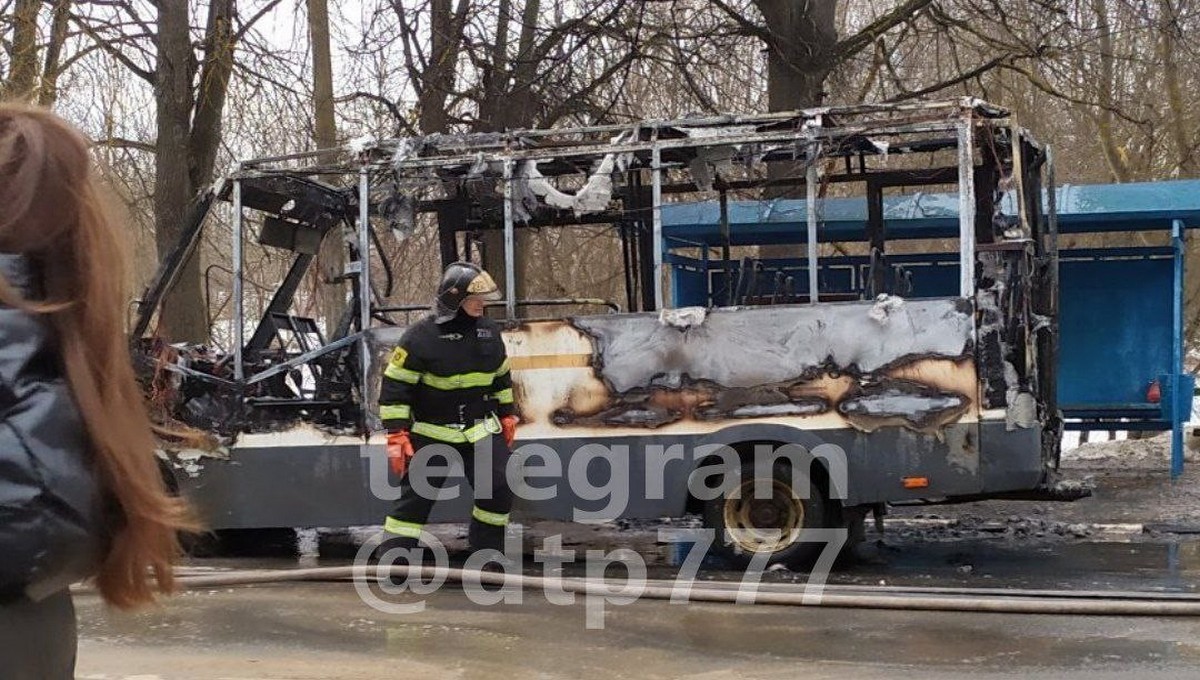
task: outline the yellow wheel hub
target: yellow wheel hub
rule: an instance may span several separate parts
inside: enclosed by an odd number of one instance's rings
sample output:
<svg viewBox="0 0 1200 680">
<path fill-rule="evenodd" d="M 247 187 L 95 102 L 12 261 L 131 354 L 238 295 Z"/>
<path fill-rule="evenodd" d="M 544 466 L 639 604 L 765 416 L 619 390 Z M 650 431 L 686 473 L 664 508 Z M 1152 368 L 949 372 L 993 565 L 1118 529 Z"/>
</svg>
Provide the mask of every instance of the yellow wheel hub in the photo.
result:
<svg viewBox="0 0 1200 680">
<path fill-rule="evenodd" d="M 755 498 L 754 480 L 747 480 L 733 493 L 726 497 L 723 509 L 724 526 L 732 542 L 745 552 L 758 553 L 764 552 L 773 553 L 785 549 L 796 541 L 804 524 L 805 513 L 802 501 L 785 482 L 772 480 L 768 494 L 758 494 L 765 497 Z"/>
</svg>

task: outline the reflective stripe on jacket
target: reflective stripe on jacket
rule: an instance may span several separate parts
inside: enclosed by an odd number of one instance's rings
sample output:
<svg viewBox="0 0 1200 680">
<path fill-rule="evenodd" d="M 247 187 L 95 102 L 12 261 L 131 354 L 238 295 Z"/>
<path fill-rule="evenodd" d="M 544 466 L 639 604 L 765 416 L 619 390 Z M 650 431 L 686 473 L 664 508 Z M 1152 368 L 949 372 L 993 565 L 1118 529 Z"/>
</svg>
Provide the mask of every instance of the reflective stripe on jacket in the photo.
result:
<svg viewBox="0 0 1200 680">
<path fill-rule="evenodd" d="M 441 324 L 436 323 L 432 314 L 407 329 L 391 355 L 383 373 L 379 401 L 379 416 L 387 431 L 406 429 L 430 438 L 453 443 L 471 443 L 500 430 L 495 418 L 513 414 L 514 404 L 511 376 L 499 324 L 486 317 L 476 319 L 460 311 L 454 319 Z"/>
</svg>

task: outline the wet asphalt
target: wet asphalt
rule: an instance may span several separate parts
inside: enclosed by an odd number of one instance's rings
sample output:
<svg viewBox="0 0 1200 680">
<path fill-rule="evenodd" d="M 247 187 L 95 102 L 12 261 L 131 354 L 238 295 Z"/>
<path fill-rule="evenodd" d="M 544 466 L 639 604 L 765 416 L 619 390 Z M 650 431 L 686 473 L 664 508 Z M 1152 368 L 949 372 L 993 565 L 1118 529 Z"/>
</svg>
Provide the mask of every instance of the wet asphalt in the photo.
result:
<svg viewBox="0 0 1200 680">
<path fill-rule="evenodd" d="M 140 680 L 183 678 L 359 678 L 367 674 L 419 678 L 575 678 L 579 677 L 696 678 L 993 678 L 1200 678 L 1200 618 L 1140 618 L 884 611 L 641 601 L 619 606 L 576 598 L 574 604 L 555 604 L 538 591 L 524 591 L 520 603 L 479 605 L 453 584 L 426 596 L 374 594 L 365 600 L 349 583 L 307 583 L 188 591 L 149 611 L 126 615 L 108 611 L 90 594 L 76 598 L 80 629 L 79 678 Z M 1111 541 L 1075 540 L 1014 540 L 1003 536 L 943 542 L 903 537 L 871 542 L 859 559 L 840 562 L 830 578 L 830 584 L 1194 592 L 1200 580 L 1200 542 L 1183 537 Z M 348 564 L 334 543 L 328 554 L 195 561 L 193 571 Z M 671 554 L 648 538 L 639 551 L 648 557 L 650 576 L 671 577 Z M 741 576 L 718 565 L 703 570 L 700 579 L 729 580 Z M 777 570 L 763 575 L 767 581 L 804 581 L 804 575 Z M 637 536 L 623 536 L 621 541 L 637 546 Z M 385 611 L 400 605 L 422 611 Z"/>
</svg>

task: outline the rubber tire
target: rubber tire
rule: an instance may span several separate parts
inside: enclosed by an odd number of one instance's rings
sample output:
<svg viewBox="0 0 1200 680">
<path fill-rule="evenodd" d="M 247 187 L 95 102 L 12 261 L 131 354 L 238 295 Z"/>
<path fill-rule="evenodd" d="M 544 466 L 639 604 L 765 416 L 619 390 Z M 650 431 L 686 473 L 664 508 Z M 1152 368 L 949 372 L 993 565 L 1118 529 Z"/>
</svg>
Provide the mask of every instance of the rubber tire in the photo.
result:
<svg viewBox="0 0 1200 680">
<path fill-rule="evenodd" d="M 705 502 L 702 513 L 705 527 L 714 530 L 713 552 L 737 569 L 744 569 L 749 567 L 754 554 L 746 551 L 729 540 L 725 532 L 724 511 L 725 495 Z M 781 564 L 795 571 L 806 571 L 811 568 L 824 546 L 818 542 L 806 542 L 796 541 L 771 555 L 767 561 L 767 566 Z M 811 487 L 807 495 L 797 492 L 804 509 L 803 529 L 827 528 L 836 513 L 831 512 L 826 493 L 819 484 L 810 483 Z M 772 471 L 774 479 L 790 485 L 791 481 L 788 466 L 776 461 Z M 747 462 L 741 466 L 739 486 L 755 476 L 754 462 Z"/>
</svg>

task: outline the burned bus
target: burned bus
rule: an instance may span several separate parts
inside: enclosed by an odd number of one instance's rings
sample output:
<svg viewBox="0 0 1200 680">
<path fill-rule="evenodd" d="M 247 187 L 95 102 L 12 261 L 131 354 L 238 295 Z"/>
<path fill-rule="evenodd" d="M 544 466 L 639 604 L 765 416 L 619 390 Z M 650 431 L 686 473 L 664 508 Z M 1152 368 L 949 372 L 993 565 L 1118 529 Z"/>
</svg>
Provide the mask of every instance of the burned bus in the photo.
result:
<svg viewBox="0 0 1200 680">
<path fill-rule="evenodd" d="M 186 234 L 140 302 L 135 330 L 145 362 L 172 417 L 214 434 L 216 444 L 205 449 L 163 447 L 175 485 L 196 504 L 211 528 L 229 534 L 295 527 L 378 525 L 390 503 L 372 490 L 372 474 L 387 469 L 374 401 L 388 350 L 430 301 L 394 289 L 398 273 L 413 266 L 385 254 L 385 242 L 427 236 L 435 251 L 428 275 L 456 259 L 480 262 L 500 281 L 506 297 L 492 311 L 503 323 L 520 418 L 515 462 L 541 458 L 538 501 L 518 498 L 518 516 L 578 520 L 675 517 L 698 512 L 718 533 L 717 547 L 729 555 L 796 564 L 812 556 L 796 530 L 861 526 L 868 515 L 900 501 L 957 502 L 990 498 L 1067 498 L 1055 479 L 1063 423 L 1056 402 L 1057 244 L 1049 154 L 1004 109 L 972 98 L 945 102 L 856 106 L 543 130 L 358 140 L 346 148 L 249 160 L 195 201 Z M 230 293 L 225 348 L 165 344 L 152 333 L 158 308 L 210 222 L 228 228 Z M 580 290 L 522 296 L 520 236 L 528 230 L 599 230 L 614 250 L 615 296 Z M 345 248 L 345 272 L 321 281 L 347 300 L 344 316 L 322 324 L 298 311 L 302 285 L 323 243 Z M 952 228 L 900 243 L 889 238 L 887 207 L 919 197 Z M 270 294 L 247 304 L 245 252 L 254 246 L 285 259 Z M 703 498 L 694 483 L 717 451 L 742 462 L 734 482 Z M 857 228 L 829 228 L 837 200 L 864 196 L 866 212 Z M 710 239 L 692 240 L 672 226 L 698 210 L 708 215 Z M 730 233 L 730 211 L 757 209 L 764 228 L 750 235 Z M 433 521 L 468 517 L 469 493 L 435 507 Z M 754 465 L 754 451 L 766 446 L 801 452 L 780 464 Z M 597 474 L 622 485 L 620 507 L 597 495 Z M 785 233 L 772 229 L 771 211 L 785 205 L 796 214 Z M 566 483 L 567 470 L 582 470 L 586 494 Z M 765 495 L 740 492 L 756 479 L 769 490 Z M 917 254 L 934 267 L 905 266 Z M 548 453 L 559 459 L 547 474 Z"/>
</svg>

